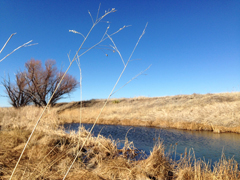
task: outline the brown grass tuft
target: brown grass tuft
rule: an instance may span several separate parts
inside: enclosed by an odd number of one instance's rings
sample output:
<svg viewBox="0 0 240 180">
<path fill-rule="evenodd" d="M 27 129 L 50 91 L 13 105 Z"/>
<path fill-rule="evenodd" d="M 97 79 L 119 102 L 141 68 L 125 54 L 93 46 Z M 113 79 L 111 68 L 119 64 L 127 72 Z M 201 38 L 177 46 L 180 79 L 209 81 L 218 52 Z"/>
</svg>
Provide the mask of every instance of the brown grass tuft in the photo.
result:
<svg viewBox="0 0 240 180">
<path fill-rule="evenodd" d="M 171 176 L 173 168 L 172 167 L 170 163 L 169 159 L 165 154 L 165 150 L 163 145 L 162 142 L 157 142 L 159 143 L 154 146 L 153 151 L 148 158 L 142 162 L 144 167 L 143 169 L 147 177 L 149 177 L 152 179 L 164 179 L 167 177 Z"/>
</svg>

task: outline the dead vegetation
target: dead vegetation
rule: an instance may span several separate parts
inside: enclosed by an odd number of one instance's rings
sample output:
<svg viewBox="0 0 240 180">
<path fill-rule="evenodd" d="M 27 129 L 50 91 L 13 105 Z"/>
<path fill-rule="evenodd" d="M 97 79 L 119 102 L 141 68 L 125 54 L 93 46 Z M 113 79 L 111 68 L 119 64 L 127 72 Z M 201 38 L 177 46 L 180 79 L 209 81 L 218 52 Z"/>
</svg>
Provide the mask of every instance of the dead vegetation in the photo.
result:
<svg viewBox="0 0 240 180">
<path fill-rule="evenodd" d="M 95 137 L 91 135 L 79 154 L 67 178 L 68 179 L 124 179 L 132 180 L 137 179 L 177 179 L 179 180 L 192 179 L 196 180 L 201 179 L 231 179 L 235 180 L 240 178 L 240 173 L 238 163 L 233 159 L 227 159 L 223 156 L 219 162 L 214 165 L 212 170 L 211 165 L 201 160 L 196 160 L 193 153 L 187 151 L 179 161 L 174 161 L 166 152 L 162 143 L 158 142 L 148 158 L 145 154 L 140 154 L 143 158 L 137 159 L 135 158 L 139 153 L 134 144 L 126 139 L 125 146 L 121 149 L 117 149 L 118 142 L 99 135 Z M 77 133 L 73 132 L 67 134 L 59 126 L 57 119 L 59 118 L 56 109 L 52 108 L 44 116 L 24 153 L 19 165 L 12 179 L 62 179 L 76 155 L 79 149 L 85 140 L 88 133 L 84 128 L 80 128 Z M 1 126 L 0 137 L 0 179 L 9 179 L 13 169 L 35 123 L 37 117 L 41 111 L 41 108 L 31 107 L 26 107 L 18 110 L 13 108 L 0 108 L 0 122 Z"/>
<path fill-rule="evenodd" d="M 170 96 L 151 98 L 142 97 L 126 99 L 125 98 L 119 99 L 114 99 L 109 101 L 97 123 L 102 124 L 110 124 L 146 126 L 150 126 L 181 129 L 192 130 L 209 130 L 217 133 L 226 132 L 231 132 L 240 133 L 240 116 L 239 112 L 240 108 L 240 92 L 229 93 L 207 94 L 203 95 L 199 94 Z M 79 122 L 79 110 L 80 102 L 73 102 L 66 104 L 59 104 L 58 107 L 59 120 L 63 123 Z M 103 100 L 91 100 L 89 101 L 83 101 L 82 116 L 82 123 L 93 123 L 98 114 L 99 113 L 104 102 Z"/>
</svg>

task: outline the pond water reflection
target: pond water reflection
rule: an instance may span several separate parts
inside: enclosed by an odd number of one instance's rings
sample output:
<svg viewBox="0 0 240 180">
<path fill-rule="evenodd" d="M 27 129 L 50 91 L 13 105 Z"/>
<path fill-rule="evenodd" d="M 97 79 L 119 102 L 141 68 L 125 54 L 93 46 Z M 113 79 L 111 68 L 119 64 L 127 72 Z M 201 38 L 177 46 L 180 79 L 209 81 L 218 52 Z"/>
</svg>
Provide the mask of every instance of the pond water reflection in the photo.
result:
<svg viewBox="0 0 240 180">
<path fill-rule="evenodd" d="M 154 145 L 157 141 L 159 137 L 163 142 L 167 150 L 173 145 L 177 144 L 177 159 L 179 158 L 180 154 L 185 152 L 185 148 L 189 149 L 193 147 L 195 154 L 196 158 L 205 158 L 206 161 L 210 160 L 213 162 L 218 161 L 221 157 L 223 150 L 226 157 L 232 158 L 234 155 L 234 159 L 240 164 L 240 134 L 230 133 L 226 133 L 216 134 L 212 132 L 204 131 L 190 131 L 171 129 L 165 129 L 149 127 L 120 126 L 118 125 L 96 125 L 92 133 L 96 136 L 100 131 L 100 134 L 106 137 L 110 137 L 115 140 L 125 140 L 126 133 L 129 141 L 133 141 L 136 148 L 145 151 L 148 155 L 152 150 Z M 78 131 L 79 123 L 73 123 L 71 124 L 64 124 L 67 133 L 71 130 Z M 85 128 L 90 130 L 93 124 L 82 124 Z"/>
</svg>

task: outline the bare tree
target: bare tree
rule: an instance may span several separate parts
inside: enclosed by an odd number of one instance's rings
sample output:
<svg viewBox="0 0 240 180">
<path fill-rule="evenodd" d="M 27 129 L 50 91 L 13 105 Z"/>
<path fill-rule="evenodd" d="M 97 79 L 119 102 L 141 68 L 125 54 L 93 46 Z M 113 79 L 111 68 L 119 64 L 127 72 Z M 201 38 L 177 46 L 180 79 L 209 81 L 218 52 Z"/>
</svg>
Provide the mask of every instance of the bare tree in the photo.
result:
<svg viewBox="0 0 240 180">
<path fill-rule="evenodd" d="M 20 72 L 15 75 L 16 77 L 16 85 L 15 85 L 10 82 L 10 78 L 8 75 L 8 82 L 5 78 L 4 81 L 2 83 L 6 90 L 6 92 L 8 96 L 10 99 L 10 103 L 13 107 L 18 108 L 30 104 L 30 99 L 28 95 L 24 92 L 27 87 L 27 83 L 25 78 L 25 74 Z"/>
<path fill-rule="evenodd" d="M 45 68 L 43 68 L 40 60 L 32 59 L 26 63 L 25 62 L 26 72 L 19 72 L 16 76 L 16 82 L 17 86 L 10 83 L 10 77 L 7 82 L 5 78 L 2 84 L 3 84 L 11 101 L 11 104 L 15 107 L 19 107 L 27 105 L 31 102 L 37 106 L 46 106 L 51 96 L 53 96 L 50 103 L 51 106 L 55 105 L 57 101 L 65 95 L 70 93 L 77 88 L 78 84 L 75 78 L 68 74 L 64 77 L 62 82 L 59 87 L 54 94 L 54 92 L 64 73 L 58 70 L 55 65 L 56 64 L 54 60 L 47 60 L 45 64 Z M 26 102 L 20 99 L 24 97 L 27 103 L 23 103 Z M 15 105 L 17 101 L 19 103 L 16 105 Z"/>
</svg>

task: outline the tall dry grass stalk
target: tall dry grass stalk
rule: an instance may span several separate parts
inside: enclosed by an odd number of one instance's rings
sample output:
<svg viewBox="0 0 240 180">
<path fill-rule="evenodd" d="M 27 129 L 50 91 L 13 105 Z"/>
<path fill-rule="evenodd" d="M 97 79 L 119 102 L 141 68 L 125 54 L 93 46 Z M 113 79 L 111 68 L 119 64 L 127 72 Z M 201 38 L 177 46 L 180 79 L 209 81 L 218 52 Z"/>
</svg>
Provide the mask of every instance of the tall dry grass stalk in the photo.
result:
<svg viewBox="0 0 240 180">
<path fill-rule="evenodd" d="M 86 140 L 83 144 L 79 151 L 79 152 L 76 156 L 72 163 L 63 179 L 65 179 L 67 175 L 72 167 L 78 156 L 78 155 L 81 151 L 86 142 L 87 142 L 88 138 L 90 135 L 103 111 L 108 102 L 108 101 L 113 94 L 116 87 L 122 76 L 124 72 L 127 67 L 128 63 L 129 63 L 134 52 L 138 44 L 142 37 L 145 33 L 145 32 L 147 25 L 146 23 L 146 25 L 136 44 L 126 63 L 124 61 L 122 57 L 120 52 L 118 51 L 117 47 L 114 42 L 110 35 L 107 32 L 107 29 L 103 37 L 103 39 L 105 35 L 110 39 L 114 46 L 112 46 L 113 49 L 118 52 L 121 59 L 123 63 L 124 67 L 115 84 L 108 97 L 105 102 L 103 106 L 93 125 L 90 131 L 89 130 L 89 135 L 88 135 Z M 97 22 L 97 18 L 95 23 L 93 21 L 93 25 Z M 80 66 L 80 62 L 79 65 L 79 69 L 81 70 Z M 148 67 L 145 71 L 150 68 Z M 106 28 L 108 29 L 110 27 Z M 141 74 L 140 72 L 139 76 Z"/>
<path fill-rule="evenodd" d="M 80 114 L 79 119 L 79 127 L 81 127 L 82 119 L 82 105 L 83 107 L 82 98 L 82 73 L 81 69 L 80 58 L 78 57 L 77 61 L 76 61 L 79 68 L 80 78 L 80 83 L 79 81 L 80 85 L 80 97 L 81 101 L 79 111 L 79 116 Z M 80 145 L 79 144 L 78 142 L 78 149 Z M 79 138 L 81 135 L 82 134 L 79 134 Z M 79 133 L 81 132 L 80 130 Z"/>
<path fill-rule="evenodd" d="M 83 36 L 84 38 L 83 42 L 82 43 L 79 48 L 74 57 L 70 63 L 67 69 L 62 77 L 62 78 L 56 88 L 53 94 L 50 98 L 47 104 L 43 110 L 34 127 L 31 134 L 30 135 L 27 142 L 26 143 L 20 156 L 18 162 L 17 162 L 15 167 L 10 178 L 11 179 L 12 179 L 12 175 L 13 176 L 16 169 L 26 148 L 28 144 L 31 139 L 32 136 L 38 125 L 38 124 L 40 121 L 46 109 L 48 108 L 49 104 L 50 103 L 53 96 L 60 85 L 63 79 L 70 68 L 72 64 L 76 59 L 80 50 L 88 37 L 92 30 L 96 25 L 99 22 L 107 15 L 113 12 L 115 12 L 115 9 L 111 9 L 113 10 L 106 12 L 103 16 L 96 20 L 96 21 L 91 28 L 86 36 L 87 37 Z M 100 44 L 100 43 L 107 38 L 103 39 L 98 43 L 96 44 Z M 71 30 L 73 31 L 71 32 L 77 32 L 75 31 Z M 89 51 L 91 49 L 90 47 Z M 86 52 L 89 50 L 85 51 Z"/>
<path fill-rule="evenodd" d="M 81 50 L 83 45 L 87 39 L 94 27 L 107 15 L 116 11 L 114 7 L 110 10 L 106 11 L 104 15 L 100 17 L 98 17 L 100 8 L 100 5 L 98 11 L 97 16 L 95 22 L 90 12 L 89 13 L 90 16 L 93 24 L 89 31 L 87 35 L 85 36 L 81 33 L 78 32 L 74 30 L 69 30 L 69 32 L 71 32 L 79 34 L 83 36 L 83 41 L 73 58 L 59 83 L 56 88 L 53 94 L 50 98 L 47 104 L 40 115 L 31 133 L 28 138 L 28 139 L 16 164 L 12 172 L 10 179 L 12 179 L 12 178 L 25 151 L 37 127 L 44 114 L 50 103 L 53 96 L 57 90 L 66 74 L 72 65 L 72 63 L 78 59 L 79 71 L 80 69 L 80 76 L 81 74 L 80 62 L 79 58 L 87 52 L 107 39 L 110 39 L 114 45 L 114 46 L 111 47 L 118 52 L 121 58 L 124 65 L 122 72 L 119 77 L 110 94 L 100 112 L 94 124 L 87 137 L 71 165 L 68 170 L 63 179 L 65 179 L 73 164 L 76 160 L 83 147 L 87 141 L 94 127 L 109 99 L 113 93 L 115 88 L 118 83 L 128 64 L 129 63 L 133 53 L 139 42 L 145 32 L 146 27 L 145 27 L 143 32 L 133 50 L 127 62 L 125 63 L 122 58 L 122 57 L 115 44 L 112 38 L 111 37 L 123 29 L 127 27 L 128 26 L 125 26 L 121 28 L 117 31 L 111 34 L 108 34 L 108 29 L 109 31 L 110 26 L 108 26 L 101 40 L 90 48 L 88 49 L 80 55 L 79 56 L 79 51 Z M 22 45 L 26 47 L 26 44 Z M 10 40 L 11 36 L 7 42 L 6 43 Z"/>
<path fill-rule="evenodd" d="M 37 44 L 39 43 L 29 44 L 34 40 L 31 40 L 27 42 L 14 49 L 12 52 L 3 57 L 0 61 L 1 62 L 13 53 L 19 49 L 23 47 L 25 47 L 32 46 Z M 0 55 L 4 49 L 12 37 L 18 33 L 14 33 L 12 34 L 11 34 L 7 41 L 5 43 L 0 51 Z"/>
</svg>

